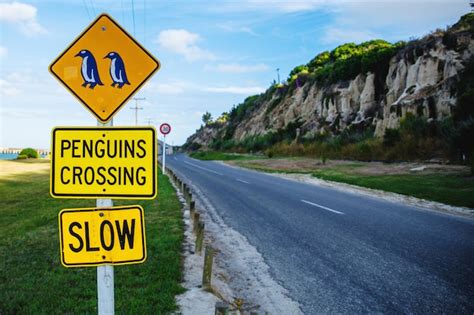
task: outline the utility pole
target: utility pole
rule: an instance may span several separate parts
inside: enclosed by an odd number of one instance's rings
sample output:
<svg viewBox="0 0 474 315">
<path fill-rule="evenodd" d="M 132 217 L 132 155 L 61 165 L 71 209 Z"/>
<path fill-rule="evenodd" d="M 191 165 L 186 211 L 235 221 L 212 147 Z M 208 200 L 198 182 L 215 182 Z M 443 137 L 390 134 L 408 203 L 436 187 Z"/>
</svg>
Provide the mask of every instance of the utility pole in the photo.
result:
<svg viewBox="0 0 474 315">
<path fill-rule="evenodd" d="M 278 84 L 280 84 L 280 79 L 279 70 L 281 69 L 277 68 L 276 70 L 277 72 Z"/>
<path fill-rule="evenodd" d="M 151 125 L 153 123 L 153 119 L 150 118 L 152 117 L 147 117 L 146 121 L 147 125 Z"/>
<path fill-rule="evenodd" d="M 135 100 L 135 107 L 130 108 L 133 110 L 135 110 L 135 124 L 137 127 L 138 123 L 138 110 L 143 110 L 143 107 L 138 107 L 138 101 L 142 101 L 146 99 L 147 98 L 140 98 L 134 97 L 133 100 Z"/>
</svg>

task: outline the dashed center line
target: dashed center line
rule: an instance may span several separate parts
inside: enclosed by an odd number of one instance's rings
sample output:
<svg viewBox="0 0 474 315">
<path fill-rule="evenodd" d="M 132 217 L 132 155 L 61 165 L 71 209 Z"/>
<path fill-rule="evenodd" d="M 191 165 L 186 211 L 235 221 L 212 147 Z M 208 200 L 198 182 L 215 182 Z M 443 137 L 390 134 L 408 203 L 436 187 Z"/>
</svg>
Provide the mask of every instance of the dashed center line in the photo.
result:
<svg viewBox="0 0 474 315">
<path fill-rule="evenodd" d="M 222 176 L 223 176 L 223 174 L 219 172 L 203 167 L 200 166 L 193 163 L 191 163 L 186 161 L 182 161 L 187 164 L 203 170 L 206 171 Z"/>
<path fill-rule="evenodd" d="M 300 200 L 303 202 L 307 204 L 309 204 L 313 206 L 318 207 L 325 210 L 332 212 L 337 214 L 344 215 L 344 213 L 327 207 L 308 201 L 304 200 Z"/>
<path fill-rule="evenodd" d="M 235 179 L 238 181 L 246 184 L 251 184 L 249 182 L 239 179 Z"/>
</svg>

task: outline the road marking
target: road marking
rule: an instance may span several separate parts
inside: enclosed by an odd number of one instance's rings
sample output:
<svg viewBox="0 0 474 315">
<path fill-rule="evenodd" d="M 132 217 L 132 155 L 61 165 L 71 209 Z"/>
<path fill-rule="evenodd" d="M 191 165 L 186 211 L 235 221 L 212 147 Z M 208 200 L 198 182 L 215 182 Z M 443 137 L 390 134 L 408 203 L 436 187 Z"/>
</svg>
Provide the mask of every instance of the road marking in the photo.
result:
<svg viewBox="0 0 474 315">
<path fill-rule="evenodd" d="M 175 157 L 174 156 L 174 160 L 178 161 L 179 160 Z"/>
<path fill-rule="evenodd" d="M 251 184 L 249 182 L 239 179 L 235 179 L 238 181 L 246 184 Z"/>
<path fill-rule="evenodd" d="M 301 200 L 302 202 L 318 207 L 331 212 L 342 215 L 345 213 L 341 212 L 340 212 L 330 208 L 308 201 L 304 200 Z"/>
<path fill-rule="evenodd" d="M 187 164 L 203 170 L 213 173 L 218 175 L 223 176 L 223 174 L 207 168 L 202 167 L 198 165 L 185 161 L 183 162 Z"/>
</svg>

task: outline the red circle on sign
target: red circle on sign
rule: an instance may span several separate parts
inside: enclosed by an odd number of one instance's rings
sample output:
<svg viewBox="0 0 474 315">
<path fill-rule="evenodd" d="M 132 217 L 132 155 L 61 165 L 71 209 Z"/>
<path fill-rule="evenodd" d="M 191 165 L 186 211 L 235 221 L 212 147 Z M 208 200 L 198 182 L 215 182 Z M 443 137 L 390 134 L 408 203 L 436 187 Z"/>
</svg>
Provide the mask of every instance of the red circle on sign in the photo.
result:
<svg viewBox="0 0 474 315">
<path fill-rule="evenodd" d="M 164 123 L 160 125 L 160 132 L 164 135 L 165 135 L 169 134 L 171 130 L 171 126 L 168 123 Z"/>
</svg>

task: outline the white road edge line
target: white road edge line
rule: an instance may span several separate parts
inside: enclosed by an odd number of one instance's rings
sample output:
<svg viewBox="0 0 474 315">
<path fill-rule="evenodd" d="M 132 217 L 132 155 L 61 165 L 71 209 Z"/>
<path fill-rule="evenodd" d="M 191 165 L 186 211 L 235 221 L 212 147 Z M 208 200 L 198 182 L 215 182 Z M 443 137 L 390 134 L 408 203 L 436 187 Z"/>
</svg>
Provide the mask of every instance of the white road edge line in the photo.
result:
<svg viewBox="0 0 474 315">
<path fill-rule="evenodd" d="M 182 161 L 187 164 L 203 170 L 213 173 L 218 175 L 223 176 L 223 174 L 212 170 L 210 169 L 205 168 L 195 164 L 185 161 Z"/>
<path fill-rule="evenodd" d="M 239 179 L 237 179 L 235 180 L 246 184 L 251 184 L 249 182 Z"/>
<path fill-rule="evenodd" d="M 308 201 L 304 200 L 300 200 L 303 202 L 320 208 L 337 214 L 344 215 L 344 213 L 321 205 Z"/>
</svg>

